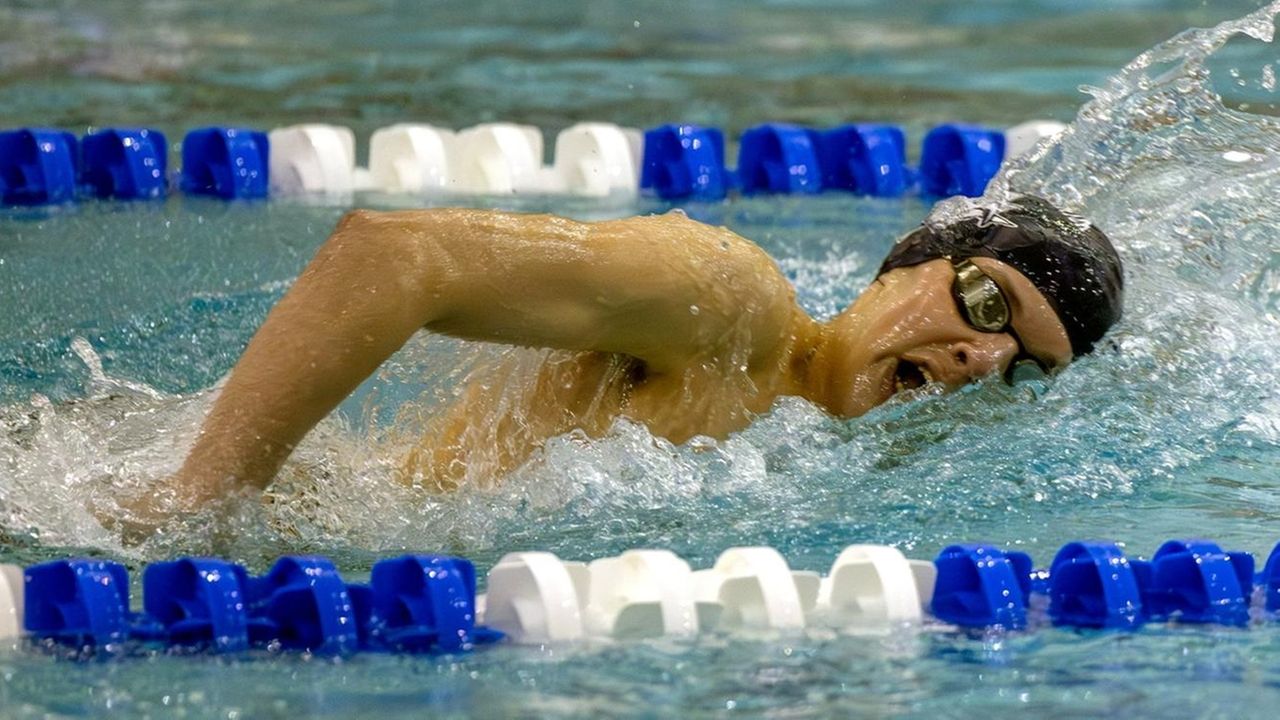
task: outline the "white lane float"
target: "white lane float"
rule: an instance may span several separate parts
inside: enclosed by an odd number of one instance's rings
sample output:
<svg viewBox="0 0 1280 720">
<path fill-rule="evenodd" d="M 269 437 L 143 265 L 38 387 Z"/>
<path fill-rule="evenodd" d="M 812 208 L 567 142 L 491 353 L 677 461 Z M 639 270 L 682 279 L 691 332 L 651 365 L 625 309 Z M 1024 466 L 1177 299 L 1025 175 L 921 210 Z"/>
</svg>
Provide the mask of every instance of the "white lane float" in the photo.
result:
<svg viewBox="0 0 1280 720">
<path fill-rule="evenodd" d="M 700 606 L 719 606 L 717 626 L 728 629 L 740 628 L 754 630 L 797 630 L 805 627 L 807 615 L 817 597 L 818 577 L 813 573 L 793 573 L 780 553 L 770 547 L 743 547 L 728 549 L 720 555 L 713 568 L 693 573 L 695 596 Z M 704 624 L 703 630 L 711 629 Z M 709 618 L 707 610 L 702 613 Z"/>
<path fill-rule="evenodd" d="M 545 193 L 558 191 L 560 183 L 552 171 L 542 166 L 543 139 L 540 129 L 530 126 L 505 123 L 486 123 L 462 130 L 457 135 L 457 158 L 450 182 L 450 189 L 460 192 L 487 194 Z"/>
<path fill-rule="evenodd" d="M 268 134 L 270 184 L 272 192 L 285 195 L 321 195 L 331 197 L 347 196 L 357 189 L 357 174 L 355 166 L 355 140 L 352 131 L 345 127 L 321 124 L 304 124 L 274 129 Z"/>
<path fill-rule="evenodd" d="M 700 626 L 690 567 L 684 560 L 666 550 L 630 550 L 619 556 L 599 559 L 589 563 L 590 583 L 584 619 L 589 635 L 619 638 L 639 638 L 665 636 L 691 636 L 699 631 Z"/>
<path fill-rule="evenodd" d="M 901 624 L 917 624 L 922 621 L 924 610 L 932 593 L 936 570 L 931 562 L 909 560 L 896 548 L 874 545 L 854 545 L 846 548 L 835 561 L 829 575 L 822 580 L 815 612 L 825 623 L 840 627 L 883 627 Z"/>
<path fill-rule="evenodd" d="M 1060 122 L 1049 120 L 1032 120 L 1009 128 L 1005 131 L 1006 139 L 1006 146 L 1005 161 L 1026 153 L 1034 148 L 1044 139 L 1054 137 L 1066 129 L 1066 125 Z"/>
<path fill-rule="evenodd" d="M 18 566 L 9 564 L 0 564 L 0 642 L 17 638 L 22 634 L 23 626 L 24 576 L 22 568 Z"/>
<path fill-rule="evenodd" d="M 388 193 L 419 193 L 432 190 L 446 190 L 450 187 L 452 166 L 456 163 L 457 135 L 451 130 L 430 125 L 405 123 L 382 128 L 374 132 L 370 140 L 369 169 L 373 186 Z"/>
<path fill-rule="evenodd" d="M 843 551 L 827 577 L 808 571 L 792 571 L 778 550 L 767 547 L 734 547 L 722 553 L 712 568 L 693 573 L 685 561 L 666 550 L 633 550 L 586 564 L 563 561 L 548 552 L 509 553 L 489 572 L 489 593 L 478 600 L 480 623 L 506 633 L 514 642 L 526 644 L 572 641 L 587 637 L 632 638 L 692 635 L 710 630 L 795 631 L 816 624 L 842 628 L 881 628 L 922 622 L 937 572 L 931 562 L 907 560 L 897 548 L 854 544 Z"/>
<path fill-rule="evenodd" d="M 643 140 L 640 130 L 620 127 L 609 123 L 588 122 L 577 124 L 560 132 L 556 140 L 555 149 L 554 172 L 568 194 L 589 197 L 605 197 L 613 194 L 632 195 L 638 194 Z"/>
<path fill-rule="evenodd" d="M 519 552 L 506 554 L 488 574 L 488 591 L 477 604 L 482 608 L 476 622 L 504 632 L 514 642 L 521 644 L 539 644 L 581 640 L 585 635 L 582 609 L 583 599 L 587 596 L 589 579 L 587 565 L 576 562 L 564 562 L 550 552 Z"/>
</svg>

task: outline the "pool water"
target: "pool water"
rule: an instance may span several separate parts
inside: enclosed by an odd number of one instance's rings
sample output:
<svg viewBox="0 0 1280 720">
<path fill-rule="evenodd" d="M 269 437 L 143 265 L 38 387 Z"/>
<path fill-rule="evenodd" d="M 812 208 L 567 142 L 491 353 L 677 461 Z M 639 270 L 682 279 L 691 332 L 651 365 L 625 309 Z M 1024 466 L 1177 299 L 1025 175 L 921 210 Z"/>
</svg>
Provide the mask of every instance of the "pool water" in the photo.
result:
<svg viewBox="0 0 1280 720">
<path fill-rule="evenodd" d="M 1045 385 L 981 384 L 947 396 L 926 389 L 846 423 L 793 398 L 730 439 L 673 445 L 626 421 L 595 441 L 572 433 L 555 439 L 496 490 L 423 497 L 391 482 L 391 469 L 419 414 L 448 401 L 464 377 L 496 363 L 536 364 L 542 353 L 418 336 L 303 444 L 272 491 L 274 503 L 243 502 L 224 519 L 179 521 L 142 546 L 127 546 L 94 515 L 178 467 L 220 377 L 346 207 L 283 201 L 237 205 L 180 197 L 156 204 L 86 203 L 71 209 L 0 211 L 0 562 L 30 563 L 81 552 L 142 562 L 211 550 L 262 571 L 283 552 L 327 552 L 355 580 L 378 558 L 408 550 L 460 553 L 484 570 L 510 549 L 547 549 L 569 559 L 592 559 L 636 547 L 667 547 L 702 568 L 730 545 L 774 545 L 796 568 L 825 571 L 845 544 L 886 543 L 925 559 L 950 542 L 984 540 L 1030 552 L 1041 565 L 1067 540 L 1105 537 L 1148 556 L 1164 539 L 1200 535 L 1265 557 L 1280 535 L 1280 208 L 1280 120 L 1274 119 L 1275 55 L 1268 12 L 1226 29 L 1181 37 L 1118 71 L 1146 49 L 1184 29 L 1246 15 L 1256 4 L 1171 2 L 847 3 L 554 4 L 500 9 L 397 2 L 106 3 L 82 1 L 0 8 L 0 126 L 150 124 L 171 134 L 216 121 L 269 127 L 311 120 L 349 124 L 361 138 L 379 126 L 413 118 L 458 127 L 490 120 L 528 121 L 551 133 L 578 120 L 599 119 L 644 127 L 676 119 L 724 127 L 731 135 L 766 119 L 826 125 L 857 119 L 901 122 L 915 140 L 934 122 L 961 120 L 1007 126 L 1035 116 L 1076 121 L 1061 142 L 1011 167 L 994 187 L 1038 192 L 1082 211 L 1112 235 L 1128 264 L 1126 315 L 1105 345 Z M 78 662 L 37 648 L 0 649 L 0 717 L 99 715 L 212 717 L 335 716 L 872 716 L 1264 716 L 1280 701 L 1280 626 L 1261 622 L 1248 630 L 1158 624 L 1129 635 L 1041 628 L 1019 635 L 905 631 L 870 637 L 823 632 L 528 648 L 500 646 L 456 657 L 360 656 L 339 660 L 263 652 L 234 658 L 153 654 Z M 839 312 L 869 280 L 892 239 L 926 217 L 928 202 L 831 196 L 812 198 L 758 197 L 684 209 L 759 242 L 796 284 L 801 304 L 821 318 Z M 599 218 L 668 210 L 654 200 L 603 203 L 545 198 L 467 198 L 467 203 Z M 365 196 L 357 204 L 374 207 L 443 205 L 448 199 Z"/>
</svg>

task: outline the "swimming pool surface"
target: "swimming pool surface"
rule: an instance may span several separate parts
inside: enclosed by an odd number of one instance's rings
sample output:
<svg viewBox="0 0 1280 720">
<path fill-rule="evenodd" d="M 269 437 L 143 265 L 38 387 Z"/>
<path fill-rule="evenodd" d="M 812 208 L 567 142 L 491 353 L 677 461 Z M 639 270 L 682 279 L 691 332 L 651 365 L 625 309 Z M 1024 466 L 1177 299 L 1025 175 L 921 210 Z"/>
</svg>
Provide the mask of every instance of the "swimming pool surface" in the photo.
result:
<svg viewBox="0 0 1280 720">
<path fill-rule="evenodd" d="M 590 559 L 637 547 L 668 548 L 702 568 L 730 545 L 774 545 L 795 568 L 824 571 L 845 544 L 885 542 L 926 560 L 950 542 L 983 540 L 1029 552 L 1043 566 L 1067 540 L 1119 539 L 1131 554 L 1150 555 L 1165 538 L 1201 536 L 1264 556 L 1280 538 L 1280 188 L 1280 126 L 1274 104 L 1276 46 L 1240 36 L 1218 51 L 1208 34 L 1183 39 L 1110 81 L 1136 55 L 1190 26 L 1210 26 L 1254 10 L 1253 2 L 781 2 L 466 4 L 357 0 L 319 2 L 64 1 L 0 7 L 0 127 L 151 125 L 171 135 L 214 122 L 266 128 L 314 120 L 351 126 L 362 140 L 375 128 L 410 119 L 457 127 L 495 120 L 536 124 L 549 135 L 582 119 L 644 127 L 679 120 L 723 127 L 731 135 L 766 120 L 829 126 L 848 121 L 899 122 L 916 144 L 928 126 L 952 120 L 1007 126 L 1032 118 L 1074 119 L 1092 85 L 1096 96 L 1061 145 L 1008 174 L 1010 184 L 1079 206 L 1114 238 L 1128 264 L 1126 315 L 1106 345 L 1044 386 L 983 384 L 946 396 L 925 391 L 844 423 L 792 398 L 731 439 L 674 445 L 626 422 L 598 441 L 571 434 L 555 439 L 497 490 L 422 497 L 391 482 L 392 465 L 418 414 L 448 400 L 469 371 L 537 362 L 539 353 L 418 336 L 303 444 L 272 491 L 273 504 L 245 503 L 228 521 L 176 523 L 142 547 L 126 547 L 92 513 L 176 468 L 209 402 L 209 389 L 231 366 L 251 334 L 347 207 L 284 201 L 233 205 L 175 195 L 162 203 L 88 203 L 50 210 L 0 210 L 0 561 L 23 564 L 88 552 L 134 563 L 212 550 L 262 571 L 280 553 L 325 552 L 356 579 L 379 558 L 409 550 L 463 554 L 484 570 L 510 549 L 547 549 L 569 559 Z M 238 657 L 148 655 L 80 662 L 34 648 L 0 648 L 0 717 L 554 716 L 986 717 L 1270 716 L 1280 699 L 1280 625 L 1260 623 L 1246 630 L 1156 624 L 1130 634 L 1043 629 L 1023 634 L 894 633 L 874 638 L 819 632 L 529 648 L 498 646 L 460 657 L 367 656 L 336 660 L 264 652 Z M 928 213 L 926 201 L 829 196 L 744 198 L 685 210 L 755 240 L 774 256 L 814 315 L 834 315 L 867 283 L 892 240 Z M 597 218 L 667 210 L 669 205 L 538 198 L 469 198 L 468 203 Z M 356 203 L 372 207 L 443 205 L 450 201 L 363 195 Z"/>
</svg>

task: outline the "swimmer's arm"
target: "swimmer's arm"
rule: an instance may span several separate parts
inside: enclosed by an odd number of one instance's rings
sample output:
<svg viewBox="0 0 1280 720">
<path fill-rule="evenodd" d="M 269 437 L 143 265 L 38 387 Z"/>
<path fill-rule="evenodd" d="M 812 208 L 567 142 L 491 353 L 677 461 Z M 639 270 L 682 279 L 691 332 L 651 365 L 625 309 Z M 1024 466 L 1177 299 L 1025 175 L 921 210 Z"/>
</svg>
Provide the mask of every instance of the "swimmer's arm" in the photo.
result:
<svg viewBox="0 0 1280 720">
<path fill-rule="evenodd" d="M 424 313 L 426 329 L 463 338 L 539 347 L 623 353 L 643 360 L 649 374 L 681 370 L 700 357 L 732 347 L 747 353 L 743 361 L 756 362 L 770 353 L 796 310 L 793 290 L 770 257 L 758 247 L 730 231 L 691 220 L 680 213 L 587 223 L 552 216 L 466 211 L 390 213 L 378 216 L 372 222 L 397 227 L 427 254 L 414 262 L 426 291 Z M 421 241 L 424 234 L 436 241 Z"/>
<path fill-rule="evenodd" d="M 440 210 L 387 213 L 353 212 L 346 217 L 264 322 L 234 369 L 175 482 L 183 506 L 195 506 L 243 486 L 265 487 L 300 439 L 421 327 L 459 337 L 521 345 L 625 353 L 643 360 L 651 373 L 677 371 L 730 342 L 741 349 L 745 363 L 768 362 L 798 314 L 790 285 L 763 251 L 729 231 L 691 221 L 678 214 L 585 224 L 555 217 L 468 210 Z"/>
</svg>

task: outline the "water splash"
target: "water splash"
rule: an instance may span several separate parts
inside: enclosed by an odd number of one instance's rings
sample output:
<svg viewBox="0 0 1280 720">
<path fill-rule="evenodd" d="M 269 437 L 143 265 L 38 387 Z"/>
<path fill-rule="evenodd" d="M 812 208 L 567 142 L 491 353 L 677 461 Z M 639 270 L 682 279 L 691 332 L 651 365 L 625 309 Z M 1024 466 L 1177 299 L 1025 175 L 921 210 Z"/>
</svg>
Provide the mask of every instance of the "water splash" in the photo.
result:
<svg viewBox="0 0 1280 720">
<path fill-rule="evenodd" d="M 1238 34 L 1270 43 L 1276 3 L 1249 16 L 1208 30 L 1190 30 L 1139 57 L 1093 95 L 1063 137 L 1010 166 L 978 204 L 958 201 L 940 206 L 939 213 L 987 211 L 1014 191 L 1045 195 L 1103 227 L 1115 239 L 1129 267 L 1129 306 L 1110 343 L 1044 388 L 979 386 L 951 395 L 900 399 L 854 422 L 836 422 L 800 400 L 785 399 L 767 416 L 725 442 L 702 440 L 676 447 L 625 421 L 599 441 L 572 434 L 555 439 L 497 493 L 465 493 L 421 503 L 395 541 L 464 548 L 482 557 L 513 547 L 548 547 L 579 558 L 636 545 L 669 546 L 706 563 L 726 545 L 759 542 L 781 546 L 796 563 L 820 567 L 841 544 L 854 540 L 894 542 L 910 548 L 981 536 L 1047 546 L 1064 536 L 1114 534 L 1120 526 L 1144 538 L 1178 522 L 1155 512 L 1146 517 L 1150 529 L 1133 529 L 1127 505 L 1174 493 L 1190 500 L 1167 504 L 1169 518 L 1201 501 L 1219 459 L 1250 443 L 1275 444 L 1259 414 L 1275 403 L 1277 318 L 1264 310 L 1275 305 L 1280 214 L 1269 200 L 1280 188 L 1274 169 L 1280 154 L 1277 120 L 1227 109 L 1214 90 L 1206 61 Z M 846 244 L 835 258 L 783 257 L 782 263 L 818 313 L 835 312 L 874 271 L 876 255 Z M 1228 507 L 1244 496 L 1216 490 L 1208 494 Z M 358 544 L 381 543 L 389 536 L 360 531 Z M 1096 509 L 1091 518 L 1076 516 L 1082 505 Z M 1272 499 L 1261 510 L 1280 512 Z"/>
<path fill-rule="evenodd" d="M 574 432 L 553 439 L 500 487 L 430 495 L 394 481 L 406 435 L 386 430 L 407 401 L 429 408 L 448 402 L 465 375 L 495 360 L 537 361 L 536 352 L 468 345 L 441 338 L 417 338 L 389 364 L 345 417 L 328 419 L 301 445 L 264 502 L 238 502 L 215 523 L 209 515 L 177 522 L 141 548 L 126 550 L 97 516 L 177 468 L 214 391 L 174 395 L 110 376 L 85 341 L 72 344 L 91 377 L 84 398 L 58 404 L 40 398 L 0 408 L 0 528 L 45 547 L 91 546 L 147 558 L 218 548 L 258 564 L 280 552 L 317 550 L 353 556 L 412 548 L 465 552 L 483 563 L 512 548 L 543 548 L 581 559 L 636 546 L 667 546 L 704 565 L 727 545 L 762 543 L 780 547 L 797 566 L 821 569 L 848 541 L 891 542 L 923 554 L 950 540 L 988 538 L 1044 551 L 1071 537 L 1123 534 L 1143 548 L 1197 520 L 1196 533 L 1235 538 L 1256 549 L 1274 532 L 1240 521 L 1241 515 L 1280 517 L 1275 412 L 1280 375 L 1274 359 L 1280 334 L 1280 207 L 1280 121 L 1225 108 L 1206 64 L 1235 36 L 1270 42 L 1277 2 L 1245 18 L 1178 36 L 1142 55 L 1098 89 L 1063 136 L 1008 166 L 984 200 L 941 205 L 933 218 L 998 205 L 1012 191 L 1043 195 L 1095 222 L 1117 242 L 1128 267 L 1127 313 L 1106 344 L 1047 385 L 1010 388 L 986 383 L 946 396 L 927 391 L 894 401 L 858 420 L 839 423 L 801 400 L 785 399 L 751 427 L 722 442 L 701 438 L 676 446 L 624 420 L 599 440 Z M 739 202 L 740 214 L 772 218 L 749 233 L 776 254 L 809 310 L 821 316 L 838 311 L 871 276 L 890 235 L 882 225 L 834 204 L 753 199 Z M 805 243 L 826 248 L 822 257 L 806 256 Z"/>
</svg>

